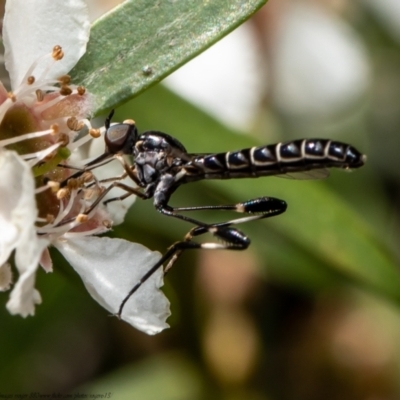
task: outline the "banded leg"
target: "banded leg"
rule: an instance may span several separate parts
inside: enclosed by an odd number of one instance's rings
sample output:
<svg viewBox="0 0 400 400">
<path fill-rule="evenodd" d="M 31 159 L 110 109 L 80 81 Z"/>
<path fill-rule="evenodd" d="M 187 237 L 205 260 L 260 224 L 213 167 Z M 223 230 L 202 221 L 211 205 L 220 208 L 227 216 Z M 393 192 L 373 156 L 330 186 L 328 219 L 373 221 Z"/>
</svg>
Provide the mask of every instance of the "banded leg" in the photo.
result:
<svg viewBox="0 0 400 400">
<path fill-rule="evenodd" d="M 171 207 L 167 205 L 162 205 L 156 208 L 158 211 L 165 215 L 180 219 L 196 225 L 200 228 L 203 226 L 207 228 L 211 225 L 215 227 L 220 226 L 220 227 L 233 225 L 274 216 L 285 212 L 287 205 L 285 201 L 275 198 L 266 196 L 231 205 L 204 206 L 184 207 Z M 220 223 L 209 224 L 199 221 L 178 213 L 178 212 L 199 211 L 204 211 L 207 210 L 214 210 L 231 211 L 239 213 L 251 214 L 248 216 Z"/>
<path fill-rule="evenodd" d="M 120 319 L 124 307 L 129 298 L 167 261 L 170 260 L 167 267 L 169 270 L 184 250 L 195 249 L 218 249 L 245 250 L 250 244 L 250 239 L 237 229 L 228 227 L 223 227 L 215 231 L 213 225 L 210 225 L 208 230 L 205 225 L 202 226 L 203 230 L 197 230 L 198 226 L 189 231 L 184 240 L 176 242 L 169 247 L 167 251 L 154 266 L 150 268 L 148 272 L 139 280 L 122 301 L 116 316 Z M 191 240 L 194 236 L 198 236 L 209 231 L 226 243 L 199 243 Z"/>
<path fill-rule="evenodd" d="M 183 251 L 191 249 L 209 249 L 213 250 L 218 249 L 245 250 L 250 244 L 250 239 L 239 230 L 231 227 L 231 225 L 243 223 L 253 220 L 261 219 L 281 214 L 285 211 L 287 206 L 285 202 L 278 199 L 265 197 L 255 199 L 233 205 L 207 206 L 179 208 L 173 208 L 166 206 L 158 209 L 164 214 L 175 217 L 197 225 L 187 233 L 182 241 L 174 243 L 161 258 L 136 284 L 130 291 L 121 303 L 117 316 L 121 317 L 124 306 L 128 300 L 152 274 L 160 268 L 167 260 L 168 262 L 163 274 L 166 274 L 177 260 Z M 211 210 L 227 210 L 250 214 L 258 214 L 218 223 L 211 224 L 207 224 L 176 213 L 178 211 Z M 194 242 L 192 238 L 205 234 L 210 233 L 224 242 L 222 243 L 209 242 L 205 243 Z"/>
<path fill-rule="evenodd" d="M 209 232 L 218 237 L 220 232 L 224 234 L 224 229 L 231 226 L 251 221 L 270 217 L 281 214 L 286 210 L 287 206 L 286 202 L 275 198 L 263 197 L 254 199 L 232 205 L 205 206 L 195 207 L 190 207 L 174 208 L 168 211 L 167 215 L 182 219 L 188 222 L 195 223 L 195 221 L 185 216 L 176 213 L 176 211 L 215 210 L 225 210 L 249 214 L 254 214 L 248 216 L 218 223 L 207 224 L 197 221 L 198 226 L 193 229 L 186 235 L 185 240 L 190 240 L 194 237 Z M 183 250 L 181 250 L 176 252 L 165 268 L 164 272 L 166 274 L 179 257 Z M 202 247 L 205 248 L 221 248 L 219 244 L 203 244 L 211 247 Z M 226 238 L 222 236 L 221 239 L 226 241 Z"/>
</svg>

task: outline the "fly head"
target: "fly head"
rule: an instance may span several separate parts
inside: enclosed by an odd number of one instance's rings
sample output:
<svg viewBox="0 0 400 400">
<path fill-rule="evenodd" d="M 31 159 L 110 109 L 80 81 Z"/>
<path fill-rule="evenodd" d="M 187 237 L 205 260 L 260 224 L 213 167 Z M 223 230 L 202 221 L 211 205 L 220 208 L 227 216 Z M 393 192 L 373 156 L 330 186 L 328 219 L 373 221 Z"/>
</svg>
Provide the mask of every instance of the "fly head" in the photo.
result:
<svg viewBox="0 0 400 400">
<path fill-rule="evenodd" d="M 118 154 L 116 153 L 131 155 L 133 154 L 133 149 L 137 140 L 138 136 L 138 132 L 134 120 L 127 120 L 122 123 L 111 125 L 111 119 L 114 113 L 113 109 L 110 114 L 107 118 L 105 122 L 106 132 L 104 138 L 106 146 L 106 151 L 111 154 Z"/>
</svg>

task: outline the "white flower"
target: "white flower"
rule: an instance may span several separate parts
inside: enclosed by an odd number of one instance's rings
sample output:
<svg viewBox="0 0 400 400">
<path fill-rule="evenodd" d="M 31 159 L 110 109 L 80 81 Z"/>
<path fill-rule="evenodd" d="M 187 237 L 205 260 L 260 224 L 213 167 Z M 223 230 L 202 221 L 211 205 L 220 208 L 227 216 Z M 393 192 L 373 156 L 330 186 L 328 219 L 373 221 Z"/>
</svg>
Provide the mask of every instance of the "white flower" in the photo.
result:
<svg viewBox="0 0 400 400">
<path fill-rule="evenodd" d="M 14 261 L 19 273 L 6 307 L 12 314 L 33 315 L 37 304 L 41 303 L 41 296 L 34 286 L 36 273 L 39 263 L 48 273 L 53 269 L 47 247 L 52 244 L 63 254 L 83 280 L 90 294 L 102 305 L 114 314 L 118 311 L 119 305 L 136 281 L 159 259 L 159 255 L 141 246 L 121 239 L 100 238 L 93 236 L 111 229 L 113 217 L 103 205 L 98 205 L 86 216 L 86 212 L 102 191 L 98 182 L 88 189 L 87 182 L 93 180 L 93 174 L 87 173 L 75 180 L 68 180 L 68 186 L 58 191 L 58 182 L 64 181 L 71 173 L 68 168 L 57 167 L 59 163 L 84 164 L 79 158 L 79 147 L 96 136 L 87 119 L 91 109 L 91 99 L 84 88 L 71 85 L 67 73 L 84 53 L 89 36 L 89 25 L 86 6 L 83 0 L 58 1 L 52 0 L 7 0 L 3 29 L 6 66 L 10 75 L 12 92 L 8 94 L 0 82 L 0 290 L 6 290 L 11 282 L 11 272 L 7 261 L 15 249 Z M 169 314 L 169 303 L 159 288 L 162 284 L 162 271 L 160 268 L 126 304 L 121 318 L 144 332 L 154 334 L 169 326 L 164 322 Z M 77 137 L 79 131 L 86 126 L 86 133 Z M 117 215 L 121 221 L 121 209 Z M 72 154 L 73 163 L 68 158 Z"/>
<path fill-rule="evenodd" d="M 254 111 L 258 106 L 265 89 L 262 77 L 259 72 L 262 62 L 258 48 L 255 44 L 254 33 L 250 25 L 245 23 L 201 54 L 167 77 L 163 82 L 167 86 L 203 109 L 225 124 L 237 130 L 247 131 L 249 126 L 254 120 Z"/>
<path fill-rule="evenodd" d="M 271 68 L 274 100 L 280 109 L 295 116 L 311 116 L 316 115 L 329 116 L 345 109 L 362 95 L 368 87 L 370 75 L 368 56 L 365 48 L 354 30 L 343 20 L 328 11 L 321 5 L 310 2 L 290 2 L 284 6 L 284 12 L 280 17 L 278 28 L 274 33 L 274 37 L 270 51 L 272 55 Z"/>
</svg>

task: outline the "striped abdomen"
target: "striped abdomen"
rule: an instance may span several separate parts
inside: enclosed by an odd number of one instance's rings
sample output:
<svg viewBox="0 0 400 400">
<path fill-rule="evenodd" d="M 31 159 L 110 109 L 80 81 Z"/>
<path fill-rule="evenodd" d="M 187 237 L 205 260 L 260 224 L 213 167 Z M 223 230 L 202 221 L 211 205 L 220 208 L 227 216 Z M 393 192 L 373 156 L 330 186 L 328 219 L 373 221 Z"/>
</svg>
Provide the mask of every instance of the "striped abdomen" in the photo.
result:
<svg viewBox="0 0 400 400">
<path fill-rule="evenodd" d="M 307 171 L 333 167 L 349 169 L 361 167 L 365 161 L 365 156 L 359 152 L 353 147 L 347 144 L 324 139 L 304 139 L 288 142 L 250 148 L 231 152 L 202 155 L 194 155 L 191 163 L 204 178 L 215 179 L 224 179 L 246 177 L 255 177 Z"/>
</svg>

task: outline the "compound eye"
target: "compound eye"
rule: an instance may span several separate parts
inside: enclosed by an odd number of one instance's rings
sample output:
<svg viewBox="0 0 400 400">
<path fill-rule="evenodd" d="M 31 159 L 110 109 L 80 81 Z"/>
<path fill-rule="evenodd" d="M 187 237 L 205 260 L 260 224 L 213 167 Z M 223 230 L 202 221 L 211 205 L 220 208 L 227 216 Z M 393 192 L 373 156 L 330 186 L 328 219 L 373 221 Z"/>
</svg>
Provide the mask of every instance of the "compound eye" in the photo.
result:
<svg viewBox="0 0 400 400">
<path fill-rule="evenodd" d="M 121 152 L 125 154 L 131 153 L 134 143 L 136 139 L 137 132 L 135 124 L 129 124 L 123 123 L 121 124 L 116 124 L 109 127 L 105 134 L 105 141 L 107 148 L 110 153 L 115 154 Z"/>
</svg>

